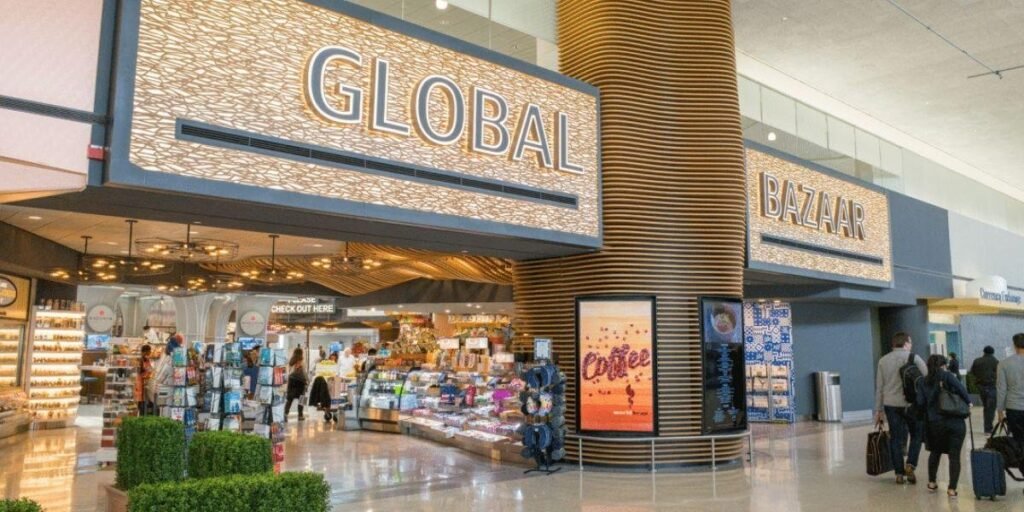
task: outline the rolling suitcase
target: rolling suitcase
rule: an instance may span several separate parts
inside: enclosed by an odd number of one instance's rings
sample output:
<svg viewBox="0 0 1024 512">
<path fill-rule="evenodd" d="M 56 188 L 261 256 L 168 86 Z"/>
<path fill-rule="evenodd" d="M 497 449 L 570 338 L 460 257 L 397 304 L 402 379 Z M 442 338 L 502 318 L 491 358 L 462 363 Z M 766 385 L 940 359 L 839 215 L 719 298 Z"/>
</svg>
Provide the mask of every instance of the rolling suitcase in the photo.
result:
<svg viewBox="0 0 1024 512">
<path fill-rule="evenodd" d="M 1006 496 L 1006 475 L 1004 471 L 1004 462 L 1002 454 L 997 451 L 989 449 L 976 449 L 974 444 L 973 431 L 973 424 L 969 416 L 968 419 L 970 427 L 969 434 L 971 438 L 971 450 L 970 457 L 973 489 L 976 498 L 980 499 L 984 497 L 995 500 L 997 496 Z"/>
</svg>

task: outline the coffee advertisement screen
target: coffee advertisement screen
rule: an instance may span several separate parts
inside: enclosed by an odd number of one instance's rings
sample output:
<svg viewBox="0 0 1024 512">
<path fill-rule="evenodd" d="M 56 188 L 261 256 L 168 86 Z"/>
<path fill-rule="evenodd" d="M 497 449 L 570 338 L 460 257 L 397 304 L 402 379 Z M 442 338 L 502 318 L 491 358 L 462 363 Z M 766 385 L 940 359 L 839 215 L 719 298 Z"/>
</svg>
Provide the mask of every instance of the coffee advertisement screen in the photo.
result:
<svg viewBox="0 0 1024 512">
<path fill-rule="evenodd" d="M 656 381 L 655 340 L 655 299 L 651 297 L 582 297 L 577 299 L 577 401 L 578 405 L 577 430 L 584 433 L 597 433 L 613 435 L 654 434 L 656 422 L 655 385 Z"/>
<path fill-rule="evenodd" d="M 742 301 L 738 299 L 703 297 L 700 301 L 703 366 L 703 429 L 706 434 L 746 429 L 747 424 L 745 382 L 745 348 L 743 336 L 743 326 Z"/>
</svg>

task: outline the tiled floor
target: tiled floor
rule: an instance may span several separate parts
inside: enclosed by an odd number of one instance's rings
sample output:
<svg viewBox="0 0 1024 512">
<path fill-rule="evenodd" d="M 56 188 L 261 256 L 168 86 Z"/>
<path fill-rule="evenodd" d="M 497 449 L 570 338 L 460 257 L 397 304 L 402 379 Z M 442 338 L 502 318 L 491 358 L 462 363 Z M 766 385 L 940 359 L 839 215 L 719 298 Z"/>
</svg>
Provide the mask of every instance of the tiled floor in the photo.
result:
<svg viewBox="0 0 1024 512">
<path fill-rule="evenodd" d="M 970 470 L 965 464 L 960 500 L 950 502 L 943 494 L 928 494 L 923 486 L 897 486 L 890 477 L 874 478 L 864 475 L 864 446 L 869 427 L 809 424 L 757 428 L 755 466 L 718 472 L 658 473 L 578 472 L 572 465 L 551 476 L 524 476 L 520 467 L 497 465 L 455 449 L 404 436 L 363 432 L 326 431 L 318 421 L 307 421 L 293 431 L 286 449 L 286 469 L 324 472 L 332 487 L 332 500 L 339 511 L 529 511 L 634 512 L 654 510 L 731 511 L 801 511 L 836 510 L 883 511 L 940 510 L 963 511 L 1024 511 L 1024 485 L 1011 483 L 1010 495 L 996 502 L 976 501 L 970 491 Z M 98 418 L 84 417 L 79 428 L 31 433 L 0 442 L 0 495 L 33 497 L 43 502 L 49 512 L 90 512 L 104 509 L 98 485 L 113 481 L 113 471 L 97 469 L 93 455 L 99 440 Z M 939 479 L 944 485 L 945 465 Z"/>
</svg>

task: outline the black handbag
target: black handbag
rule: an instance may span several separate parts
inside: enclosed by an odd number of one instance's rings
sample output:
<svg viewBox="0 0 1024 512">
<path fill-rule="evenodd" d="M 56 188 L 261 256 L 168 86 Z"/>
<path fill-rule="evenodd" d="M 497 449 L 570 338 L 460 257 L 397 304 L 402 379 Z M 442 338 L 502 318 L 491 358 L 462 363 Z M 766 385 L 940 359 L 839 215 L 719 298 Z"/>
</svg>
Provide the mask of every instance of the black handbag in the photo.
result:
<svg viewBox="0 0 1024 512">
<path fill-rule="evenodd" d="M 939 413 L 944 416 L 956 418 L 967 418 L 970 414 L 970 409 L 968 404 L 961 396 L 950 390 L 946 387 L 944 382 L 940 381 L 939 383 L 938 398 L 937 402 Z"/>
</svg>

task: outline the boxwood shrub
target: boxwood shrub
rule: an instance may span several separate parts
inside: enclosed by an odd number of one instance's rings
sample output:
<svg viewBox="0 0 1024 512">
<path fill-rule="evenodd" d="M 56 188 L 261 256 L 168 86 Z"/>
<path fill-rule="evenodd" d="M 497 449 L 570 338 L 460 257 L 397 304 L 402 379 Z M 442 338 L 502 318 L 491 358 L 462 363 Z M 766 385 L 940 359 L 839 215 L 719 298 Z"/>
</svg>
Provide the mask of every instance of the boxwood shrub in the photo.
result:
<svg viewBox="0 0 1024 512">
<path fill-rule="evenodd" d="M 153 416 L 125 418 L 117 433 L 117 449 L 116 486 L 123 490 L 128 491 L 141 484 L 179 481 L 184 478 L 185 462 L 185 433 L 183 424 L 169 418 Z"/>
<path fill-rule="evenodd" d="M 43 510 L 41 506 L 32 500 L 25 498 L 17 500 L 7 499 L 0 500 L 0 512 L 42 512 Z"/>
<path fill-rule="evenodd" d="M 284 473 L 283 474 L 235 475 L 140 485 L 129 492 L 129 512 L 291 512 L 295 511 L 310 512 L 327 512 L 329 508 L 329 497 L 330 489 L 321 473 Z"/>
<path fill-rule="evenodd" d="M 269 439 L 241 433 L 212 431 L 196 433 L 189 444 L 187 465 L 189 478 L 204 478 L 237 474 L 254 474 L 269 473 L 273 471 L 272 449 Z"/>
</svg>

